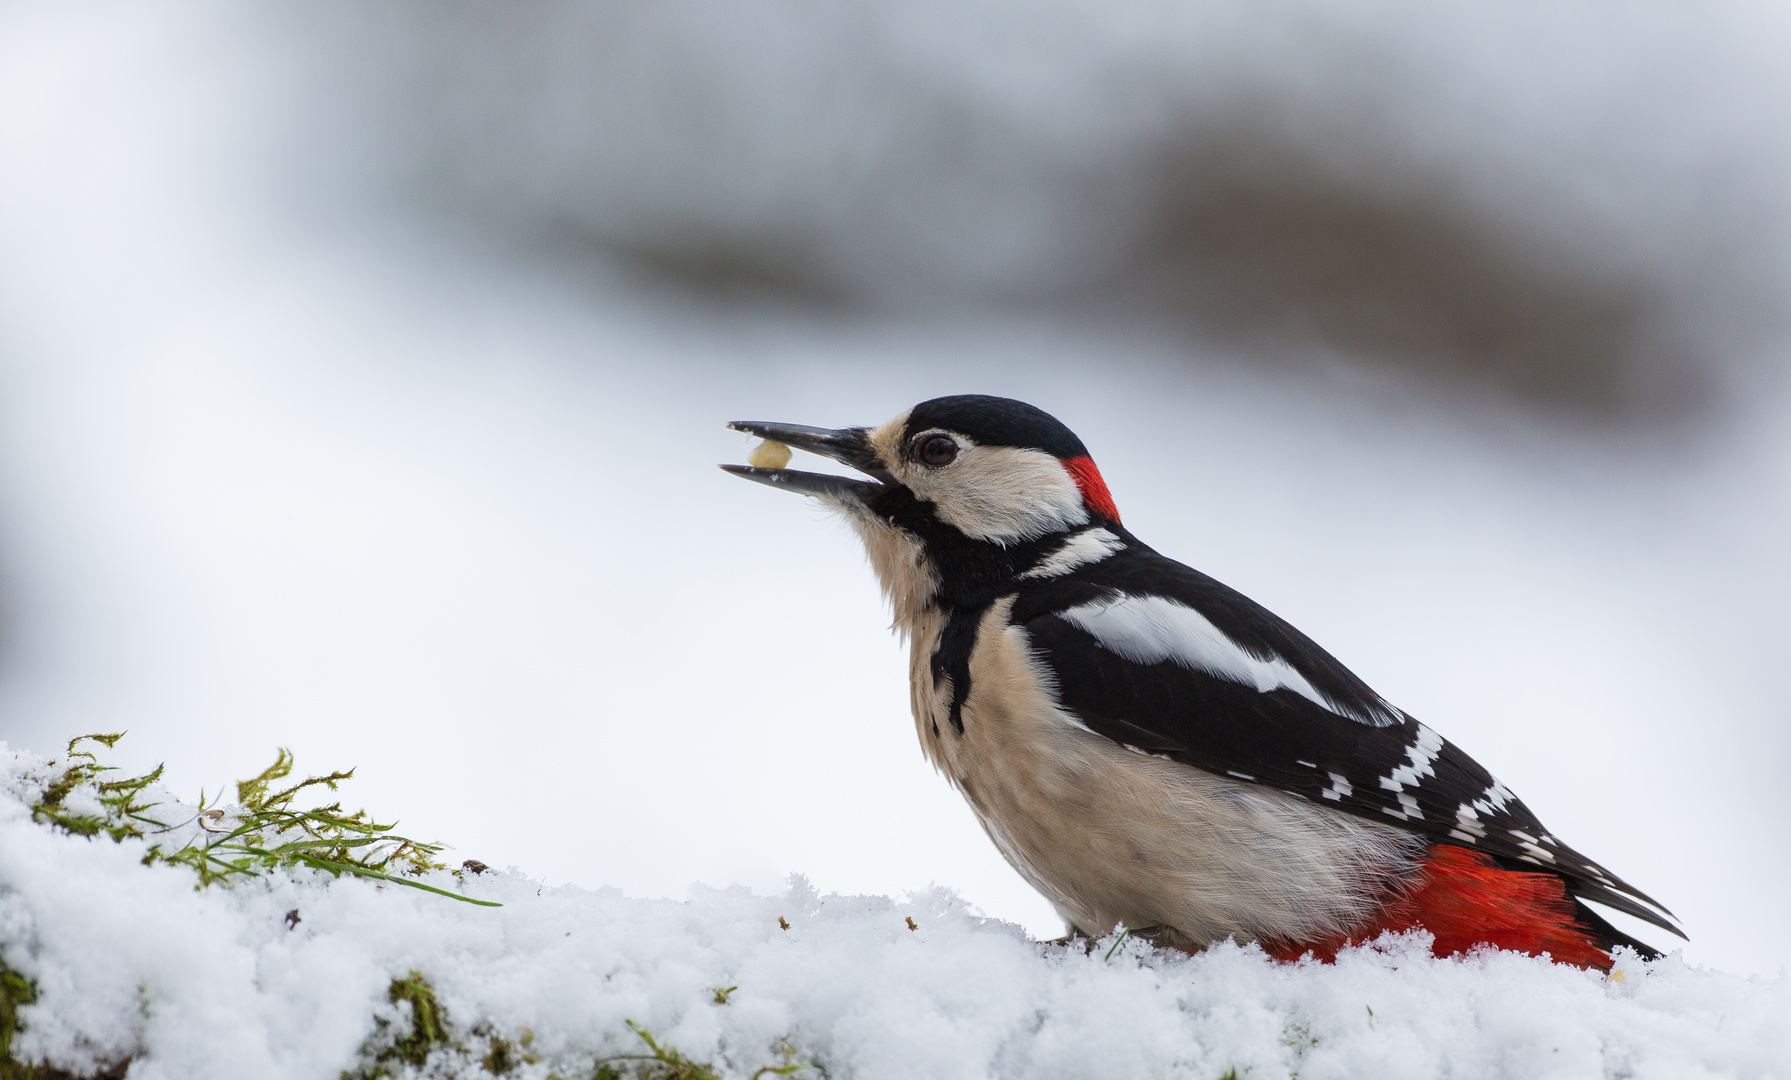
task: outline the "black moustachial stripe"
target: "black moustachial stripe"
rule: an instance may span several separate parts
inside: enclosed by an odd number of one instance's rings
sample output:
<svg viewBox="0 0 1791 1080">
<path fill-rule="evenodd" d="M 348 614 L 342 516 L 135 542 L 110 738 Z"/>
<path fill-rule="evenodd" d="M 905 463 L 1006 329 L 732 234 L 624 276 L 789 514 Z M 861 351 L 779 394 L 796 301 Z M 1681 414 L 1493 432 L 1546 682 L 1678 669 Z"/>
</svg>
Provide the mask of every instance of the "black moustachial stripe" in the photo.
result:
<svg viewBox="0 0 1791 1080">
<path fill-rule="evenodd" d="M 970 658 L 976 643 L 981 621 L 1001 590 L 987 588 L 945 589 L 940 604 L 948 614 L 929 662 L 935 685 L 948 677 L 952 688 L 948 720 L 958 736 L 964 734 L 963 709 L 971 690 Z M 1059 536 L 1005 546 L 982 542 L 962 544 L 956 554 L 940 561 L 945 567 L 963 570 L 968 564 L 985 571 L 992 565 L 1000 568 L 1004 577 L 1012 578 L 1041 564 L 1084 528 Z M 945 529 L 925 504 L 918 504 L 911 510 L 910 528 L 924 536 Z M 984 574 L 943 575 L 948 581 L 981 580 Z"/>
<path fill-rule="evenodd" d="M 949 721 L 956 734 L 962 736 L 965 730 L 961 712 L 971 690 L 970 658 L 976 642 L 979 625 L 987 607 L 978 609 L 953 611 L 948 617 L 931 658 L 931 669 L 936 686 L 940 678 L 949 678 L 952 690 L 949 712 Z"/>
</svg>

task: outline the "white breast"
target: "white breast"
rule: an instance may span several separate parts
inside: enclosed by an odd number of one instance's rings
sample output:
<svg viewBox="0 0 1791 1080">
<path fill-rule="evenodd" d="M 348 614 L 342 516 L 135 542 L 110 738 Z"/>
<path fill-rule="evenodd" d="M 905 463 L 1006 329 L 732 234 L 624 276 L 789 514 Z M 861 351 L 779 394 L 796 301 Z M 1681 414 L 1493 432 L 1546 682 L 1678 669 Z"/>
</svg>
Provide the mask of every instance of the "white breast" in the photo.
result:
<svg viewBox="0 0 1791 1080">
<path fill-rule="evenodd" d="M 1233 936 L 1298 942 L 1346 933 L 1413 872 L 1422 842 L 1407 832 L 1316 806 L 1292 795 L 1127 749 L 1075 723 L 1056 706 L 1046 673 L 1030 653 L 1024 630 L 1008 624 L 1008 600 L 986 614 L 969 667 L 972 688 L 961 714 L 965 732 L 959 737 L 945 721 L 951 694 L 949 685 L 934 686 L 930 663 L 934 633 L 916 635 L 912 671 L 916 725 L 928 755 L 966 796 L 991 838 L 1016 870 L 1049 899 L 1072 927 L 1093 936 L 1117 926 L 1168 926 L 1194 946 Z"/>
</svg>

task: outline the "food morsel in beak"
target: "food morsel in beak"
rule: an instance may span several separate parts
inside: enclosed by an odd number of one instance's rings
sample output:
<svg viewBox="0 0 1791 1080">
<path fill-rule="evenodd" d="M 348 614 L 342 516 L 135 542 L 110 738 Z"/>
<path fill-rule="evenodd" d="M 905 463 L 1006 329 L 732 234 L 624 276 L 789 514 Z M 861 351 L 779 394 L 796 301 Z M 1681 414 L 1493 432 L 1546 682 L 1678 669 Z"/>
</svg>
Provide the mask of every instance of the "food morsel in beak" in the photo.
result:
<svg viewBox="0 0 1791 1080">
<path fill-rule="evenodd" d="M 785 444 L 766 438 L 753 448 L 747 458 L 747 464 L 756 468 L 777 469 L 786 468 L 792 459 L 792 449 Z"/>
</svg>

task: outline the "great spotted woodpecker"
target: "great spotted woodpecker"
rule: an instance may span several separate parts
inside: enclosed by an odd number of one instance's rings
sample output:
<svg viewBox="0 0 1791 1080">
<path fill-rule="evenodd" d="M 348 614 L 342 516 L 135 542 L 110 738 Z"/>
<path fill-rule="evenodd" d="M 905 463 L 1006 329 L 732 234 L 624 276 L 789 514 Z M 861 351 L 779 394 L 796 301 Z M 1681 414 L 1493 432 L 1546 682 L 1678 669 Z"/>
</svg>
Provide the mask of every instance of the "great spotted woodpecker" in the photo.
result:
<svg viewBox="0 0 1791 1080">
<path fill-rule="evenodd" d="M 1228 938 L 1257 941 L 1275 958 L 1330 957 L 1347 942 L 1422 926 L 1440 957 L 1485 944 L 1607 970 L 1618 944 L 1656 955 L 1584 904 L 1592 900 L 1681 935 L 1662 906 L 1551 835 L 1520 800 L 1463 751 L 1391 704 L 1297 629 L 1232 589 L 1155 551 L 1129 533 L 1085 445 L 1057 419 L 1021 401 L 969 394 L 925 401 L 873 430 L 739 421 L 730 427 L 844 462 L 871 479 L 724 464 L 730 473 L 816 498 L 844 514 L 863 541 L 901 632 L 911 640 L 911 706 L 924 752 L 963 794 L 1001 853 L 1062 915 L 1072 932 L 1095 937 L 1122 924 L 1186 949 Z"/>
</svg>

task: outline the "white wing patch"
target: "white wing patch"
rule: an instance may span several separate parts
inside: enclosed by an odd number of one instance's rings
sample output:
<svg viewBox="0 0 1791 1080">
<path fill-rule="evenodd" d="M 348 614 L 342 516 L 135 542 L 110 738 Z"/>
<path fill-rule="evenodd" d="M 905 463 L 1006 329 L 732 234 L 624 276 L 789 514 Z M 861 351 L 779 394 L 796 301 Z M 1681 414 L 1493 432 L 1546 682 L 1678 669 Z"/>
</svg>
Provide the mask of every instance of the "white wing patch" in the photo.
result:
<svg viewBox="0 0 1791 1080">
<path fill-rule="evenodd" d="M 1102 647 L 1134 663 L 1151 664 L 1169 661 L 1266 692 L 1285 688 L 1342 717 L 1373 726 L 1388 726 L 1396 721 L 1378 714 L 1362 715 L 1329 701 L 1301 673 L 1279 656 L 1258 660 L 1196 610 L 1162 597 L 1121 596 L 1115 599 L 1095 601 L 1062 611 L 1058 615 L 1094 636 Z"/>
<path fill-rule="evenodd" d="M 1099 562 L 1125 546 L 1122 540 L 1106 529 L 1097 527 L 1073 534 L 1038 565 L 1018 576 L 1027 579 L 1039 579 L 1059 576 L 1082 566 Z"/>
</svg>

